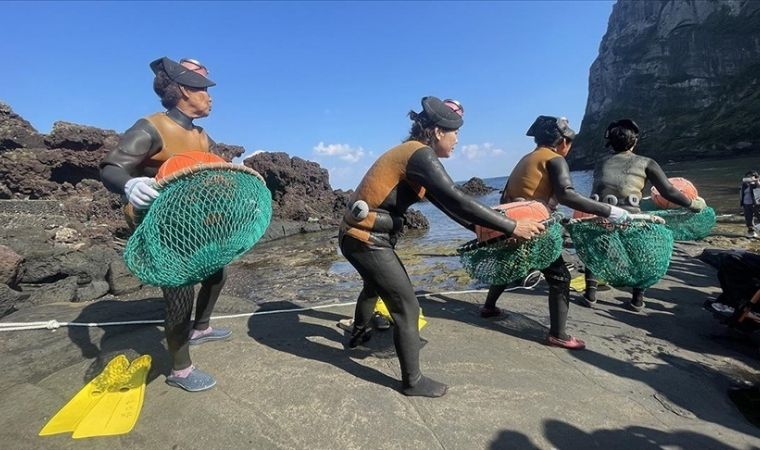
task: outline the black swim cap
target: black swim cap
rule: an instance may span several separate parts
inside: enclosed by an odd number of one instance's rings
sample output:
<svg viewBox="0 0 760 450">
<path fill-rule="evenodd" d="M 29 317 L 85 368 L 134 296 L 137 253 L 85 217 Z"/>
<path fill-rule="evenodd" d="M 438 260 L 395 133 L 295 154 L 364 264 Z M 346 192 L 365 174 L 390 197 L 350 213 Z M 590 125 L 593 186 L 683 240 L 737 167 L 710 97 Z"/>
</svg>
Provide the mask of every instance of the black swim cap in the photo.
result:
<svg viewBox="0 0 760 450">
<path fill-rule="evenodd" d="M 626 118 L 611 122 L 608 126 L 605 132 L 605 139 L 609 139 L 610 131 L 615 128 L 620 127 L 631 130 L 638 135 L 640 130 L 637 124 L 631 119 Z"/>
<path fill-rule="evenodd" d="M 555 141 L 560 138 L 564 138 L 571 141 L 576 137 L 576 132 L 569 127 L 569 123 L 567 119 L 563 117 L 546 116 L 540 115 L 533 123 L 526 133 L 527 136 L 531 136 L 535 138 L 540 142 Z"/>
<path fill-rule="evenodd" d="M 454 130 L 460 128 L 463 124 L 463 118 L 449 106 L 441 100 L 432 96 L 422 97 L 421 103 L 424 110 L 417 116 L 421 119 L 423 127 L 436 126 L 447 129 Z"/>
<path fill-rule="evenodd" d="M 162 57 L 150 63 L 150 67 L 155 75 L 162 67 L 172 81 L 181 85 L 196 88 L 205 88 L 217 85 L 213 81 L 202 75 L 198 71 L 182 65 L 166 57 Z M 186 60 L 189 62 L 203 69 L 201 64 L 194 60 Z"/>
</svg>

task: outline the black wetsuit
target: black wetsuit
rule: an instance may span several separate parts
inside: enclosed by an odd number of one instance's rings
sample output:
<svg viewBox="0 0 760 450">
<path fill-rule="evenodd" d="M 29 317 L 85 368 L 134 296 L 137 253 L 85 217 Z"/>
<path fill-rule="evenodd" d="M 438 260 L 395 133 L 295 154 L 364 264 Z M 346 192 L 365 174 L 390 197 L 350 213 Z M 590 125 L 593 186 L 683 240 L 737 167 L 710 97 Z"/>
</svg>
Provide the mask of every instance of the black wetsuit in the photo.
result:
<svg viewBox="0 0 760 450">
<path fill-rule="evenodd" d="M 501 197 L 501 204 L 521 200 L 538 200 L 553 208 L 558 204 L 603 217 L 608 217 L 610 213 L 610 206 L 592 200 L 577 193 L 573 187 L 569 168 L 565 159 L 548 147 L 541 146 L 521 159 L 511 174 Z M 563 340 L 568 338 L 565 329 L 569 307 L 569 296 L 570 274 L 561 256 L 548 267 L 541 271 L 545 277 L 549 287 L 550 335 Z M 492 285 L 489 290 L 484 307 L 493 309 L 500 295 L 504 292 L 506 285 Z"/>
<path fill-rule="evenodd" d="M 657 162 L 650 158 L 638 155 L 630 151 L 606 154 L 595 165 L 592 191 L 592 195 L 596 195 L 602 202 L 612 202 L 631 213 L 640 213 L 639 201 L 642 197 L 642 192 L 648 180 L 660 193 L 664 198 L 683 207 L 690 207 L 691 201 L 671 183 Z M 586 297 L 593 302 L 598 282 L 592 272 L 586 269 Z M 632 304 L 637 307 L 643 306 L 644 288 L 632 288 Z"/>
<path fill-rule="evenodd" d="M 378 296 L 382 297 L 396 325 L 394 329 L 394 342 L 401 367 L 403 387 L 407 395 L 441 396 L 446 391 L 413 391 L 422 377 L 419 365 L 420 340 L 418 327 L 419 305 L 406 269 L 394 250 L 398 235 L 402 230 L 404 214 L 408 207 L 424 197 L 458 223 L 473 231 L 476 224 L 511 234 L 517 223 L 504 217 L 457 189 L 443 167 L 433 149 L 417 141 L 409 141 L 384 153 L 368 171 L 352 196 L 340 230 L 339 240 L 342 253 L 361 275 L 364 285 L 356 303 L 354 334 L 364 333 L 370 321 Z M 356 202 L 366 202 L 366 218 L 355 214 Z"/>
<path fill-rule="evenodd" d="M 121 136 L 118 146 L 106 155 L 101 165 L 101 178 L 105 186 L 112 192 L 124 194 L 124 186 L 131 178 L 145 176 L 154 177 L 161 162 L 170 156 L 182 152 L 181 148 L 188 142 L 197 142 L 196 148 L 189 148 L 185 150 L 208 150 L 213 146 L 213 142 L 200 127 L 194 125 L 191 118 L 175 108 L 165 113 L 156 114 L 139 120 Z M 173 370 L 183 370 L 192 364 L 189 353 L 189 340 L 191 329 L 204 330 L 208 328 L 212 312 L 226 279 L 226 273 L 224 268 L 202 282 L 198 297 L 194 325 L 191 319 L 195 293 L 194 285 L 176 288 L 162 288 L 166 305 L 165 333 L 169 351 L 172 357 Z M 158 129 L 155 124 L 163 129 Z"/>
</svg>

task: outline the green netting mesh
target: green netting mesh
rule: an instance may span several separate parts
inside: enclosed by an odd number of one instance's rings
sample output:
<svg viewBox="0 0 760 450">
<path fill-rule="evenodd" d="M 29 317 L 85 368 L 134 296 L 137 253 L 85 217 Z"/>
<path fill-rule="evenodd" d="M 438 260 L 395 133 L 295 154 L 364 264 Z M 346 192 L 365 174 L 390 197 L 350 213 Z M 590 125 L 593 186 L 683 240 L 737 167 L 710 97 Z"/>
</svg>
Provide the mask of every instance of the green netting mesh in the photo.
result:
<svg viewBox="0 0 760 450">
<path fill-rule="evenodd" d="M 666 222 L 665 226 L 672 231 L 674 239 L 679 241 L 694 240 L 699 240 L 709 235 L 716 222 L 716 215 L 713 208 L 707 207 L 699 212 L 693 212 L 686 209 L 675 209 L 652 211 L 648 213 L 664 218 Z"/>
<path fill-rule="evenodd" d="M 640 200 L 639 207 L 641 211 L 646 211 L 647 213 L 651 211 L 658 210 L 659 210 L 659 208 L 654 202 L 651 197 L 645 197 Z"/>
<path fill-rule="evenodd" d="M 645 288 L 653 285 L 667 272 L 673 249 L 673 233 L 663 225 L 643 220 L 637 220 L 617 225 L 599 220 L 586 220 L 576 222 L 572 221 L 566 226 L 580 258 L 583 262 L 598 278 L 606 280 L 608 284 L 617 287 L 634 287 Z"/>
<path fill-rule="evenodd" d="M 204 280 L 237 257 L 249 250 L 264 233 L 271 219 L 272 209 L 270 192 L 262 181 L 250 171 L 232 169 L 231 165 L 225 168 L 206 169 L 183 175 L 170 181 L 166 184 L 129 240 L 124 253 L 126 263 L 131 272 L 146 284 L 164 287 L 174 287 L 192 284 Z"/>
<path fill-rule="evenodd" d="M 519 245 L 515 245 L 514 240 L 501 240 L 485 245 L 473 240 L 457 249 L 460 254 L 460 261 L 470 276 L 488 284 L 497 285 L 506 284 L 525 277 L 534 269 L 540 270 L 546 268 L 560 256 L 563 242 L 562 237 L 562 227 L 558 222 L 554 222 L 542 233 L 536 237 Z"/>
</svg>

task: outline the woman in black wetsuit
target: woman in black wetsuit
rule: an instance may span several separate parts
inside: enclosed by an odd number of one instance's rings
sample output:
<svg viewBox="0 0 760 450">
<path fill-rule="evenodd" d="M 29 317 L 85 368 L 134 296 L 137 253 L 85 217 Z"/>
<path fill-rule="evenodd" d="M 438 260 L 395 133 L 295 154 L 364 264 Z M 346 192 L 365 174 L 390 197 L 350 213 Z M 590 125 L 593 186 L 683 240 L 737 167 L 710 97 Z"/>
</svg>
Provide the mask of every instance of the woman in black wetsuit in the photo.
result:
<svg viewBox="0 0 760 450">
<path fill-rule="evenodd" d="M 573 186 L 568 165 L 565 159 L 570 150 L 576 134 L 570 127 L 567 118 L 541 115 L 537 118 L 525 134 L 533 137 L 537 147 L 522 158 L 511 172 L 501 198 L 501 204 L 522 200 L 532 200 L 541 202 L 553 211 L 560 204 L 585 212 L 607 218 L 614 222 L 621 222 L 627 220 L 627 212 L 621 208 L 593 201 L 577 193 Z M 547 338 L 547 345 L 576 350 L 585 349 L 585 342 L 566 333 L 566 325 L 569 308 L 569 291 L 570 275 L 561 255 L 557 260 L 541 271 L 545 277 L 549 288 L 548 298 L 550 317 L 550 329 Z M 502 311 L 495 306 L 498 299 L 505 289 L 506 285 L 492 285 L 489 289 L 484 306 L 481 310 L 481 317 L 494 317 L 500 315 Z"/>
<path fill-rule="evenodd" d="M 663 197 L 671 202 L 696 212 L 700 211 L 706 206 L 704 201 L 700 196 L 691 201 L 671 183 L 657 162 L 650 158 L 635 154 L 634 150 L 639 140 L 639 126 L 631 119 L 622 119 L 610 123 L 605 133 L 606 145 L 613 151 L 601 157 L 595 165 L 592 188 L 592 198 L 612 205 L 616 205 L 633 214 L 641 212 L 639 205 L 645 185 L 648 181 L 660 192 Z M 592 273 L 586 269 L 586 290 L 580 302 L 586 306 L 591 306 L 596 303 L 597 281 Z M 640 313 L 644 308 L 644 288 L 633 288 L 631 301 L 628 305 L 629 309 Z"/>
<path fill-rule="evenodd" d="M 101 180 L 110 191 L 122 194 L 128 203 L 125 209 L 127 222 L 130 228 L 135 228 L 139 219 L 159 194 L 155 189 L 155 176 L 161 164 L 171 157 L 192 150 L 210 152 L 215 144 L 204 129 L 195 124 L 193 120 L 207 117 L 211 110 L 211 97 L 207 90 L 216 84 L 209 79 L 207 68 L 195 59 L 182 59 L 179 63 L 163 56 L 149 64 L 155 75 L 153 88 L 167 110 L 140 119 L 122 135 L 117 146 L 106 155 L 100 166 Z M 226 280 L 226 272 L 224 268 L 202 281 L 196 302 L 195 289 L 193 285 L 162 289 L 166 305 L 165 334 L 173 368 L 165 380 L 168 384 L 193 392 L 211 389 L 216 383 L 215 377 L 194 366 L 190 357 L 189 346 L 211 341 L 229 339 L 232 330 L 209 326 L 212 312 Z M 194 303 L 196 315 L 193 321 L 192 316 Z"/>
<path fill-rule="evenodd" d="M 394 250 L 398 235 L 402 228 L 404 214 L 409 206 L 425 198 L 462 226 L 472 230 L 476 224 L 501 231 L 508 235 L 528 240 L 543 229 L 543 225 L 534 221 L 514 221 L 499 214 L 457 189 L 439 160 L 450 156 L 458 140 L 458 130 L 463 124 L 463 110 L 458 102 L 441 100 L 435 97 L 423 97 L 421 113 L 410 111 L 409 116 L 414 123 L 406 141 L 382 154 L 367 172 L 351 198 L 341 226 L 339 240 L 342 253 L 361 275 L 364 285 L 357 301 L 353 328 L 350 334 L 349 347 L 355 347 L 369 338 L 369 324 L 378 295 L 382 297 L 396 325 L 394 329 L 394 342 L 401 366 L 403 394 L 412 396 L 441 397 L 447 392 L 447 386 L 422 375 L 419 365 L 420 340 L 418 326 L 419 304 L 403 264 Z"/>
</svg>

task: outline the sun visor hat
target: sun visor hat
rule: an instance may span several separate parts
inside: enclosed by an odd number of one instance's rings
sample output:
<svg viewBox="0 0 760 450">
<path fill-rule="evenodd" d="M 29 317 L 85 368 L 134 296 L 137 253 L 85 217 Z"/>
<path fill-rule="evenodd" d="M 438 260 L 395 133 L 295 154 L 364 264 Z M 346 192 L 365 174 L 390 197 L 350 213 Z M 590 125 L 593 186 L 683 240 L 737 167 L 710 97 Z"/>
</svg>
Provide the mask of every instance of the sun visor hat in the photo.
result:
<svg viewBox="0 0 760 450">
<path fill-rule="evenodd" d="M 460 128 L 463 124 L 463 118 L 459 113 L 455 112 L 453 108 L 445 103 L 437 97 L 429 96 L 422 98 L 421 102 L 423 110 L 421 114 L 425 126 L 436 126 L 447 129 L 455 130 Z"/>
<path fill-rule="evenodd" d="M 638 125 L 631 119 L 621 119 L 610 123 L 605 132 L 605 139 L 609 138 L 609 134 L 611 130 L 618 127 L 622 127 L 633 131 L 638 135 L 640 131 Z"/>
<path fill-rule="evenodd" d="M 570 128 L 568 120 L 564 117 L 544 116 L 538 116 L 526 133 L 527 136 L 535 137 L 543 140 L 546 139 L 555 139 L 559 137 L 565 138 L 571 141 L 575 138 L 576 132 Z"/>
<path fill-rule="evenodd" d="M 182 60 L 182 64 L 176 62 L 166 57 L 162 57 L 150 63 L 150 67 L 155 75 L 162 67 L 171 80 L 179 84 L 193 88 L 208 88 L 217 84 L 203 75 L 208 73 L 205 67 L 195 60 Z"/>
</svg>

